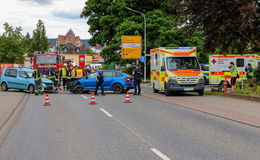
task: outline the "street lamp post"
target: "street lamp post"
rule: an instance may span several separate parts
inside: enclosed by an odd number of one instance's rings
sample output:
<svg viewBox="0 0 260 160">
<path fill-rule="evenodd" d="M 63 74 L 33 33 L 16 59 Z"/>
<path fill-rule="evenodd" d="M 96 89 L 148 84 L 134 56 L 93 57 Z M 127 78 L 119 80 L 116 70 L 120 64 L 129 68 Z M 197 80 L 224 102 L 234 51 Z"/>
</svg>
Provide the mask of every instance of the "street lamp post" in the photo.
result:
<svg viewBox="0 0 260 160">
<path fill-rule="evenodd" d="M 125 8 L 127 9 L 134 12 L 138 13 L 142 15 L 144 19 L 144 55 L 146 58 L 146 19 L 145 14 L 139 11 L 132 9 L 128 7 Z M 146 60 L 144 63 L 144 82 L 146 82 Z"/>
</svg>

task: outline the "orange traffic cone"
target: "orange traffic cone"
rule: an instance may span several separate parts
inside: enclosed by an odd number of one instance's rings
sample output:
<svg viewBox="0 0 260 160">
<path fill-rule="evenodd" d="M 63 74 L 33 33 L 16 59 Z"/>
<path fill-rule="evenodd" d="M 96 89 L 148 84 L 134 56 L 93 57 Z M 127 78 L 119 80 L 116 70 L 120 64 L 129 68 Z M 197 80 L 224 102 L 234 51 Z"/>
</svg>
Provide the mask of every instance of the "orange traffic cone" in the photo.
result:
<svg viewBox="0 0 260 160">
<path fill-rule="evenodd" d="M 45 101 L 43 105 L 44 106 L 51 106 L 49 99 L 48 93 L 46 93 Z"/>
<path fill-rule="evenodd" d="M 97 104 L 95 100 L 94 93 L 95 92 L 92 92 L 91 101 L 92 102 L 88 103 L 92 105 Z"/>
<path fill-rule="evenodd" d="M 130 99 L 130 97 L 127 91 L 126 94 L 126 95 L 124 103 L 132 103 Z"/>
</svg>

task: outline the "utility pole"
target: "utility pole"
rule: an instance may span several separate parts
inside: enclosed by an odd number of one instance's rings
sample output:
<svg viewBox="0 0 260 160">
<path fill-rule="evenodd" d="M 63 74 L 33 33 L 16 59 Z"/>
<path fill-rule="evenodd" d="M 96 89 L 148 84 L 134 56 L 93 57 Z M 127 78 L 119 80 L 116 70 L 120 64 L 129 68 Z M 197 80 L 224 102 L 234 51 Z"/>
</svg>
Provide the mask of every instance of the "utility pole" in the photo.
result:
<svg viewBox="0 0 260 160">
<path fill-rule="evenodd" d="M 146 58 L 146 46 L 147 48 L 146 43 L 146 19 L 145 14 L 139 11 L 132 9 L 128 7 L 125 8 L 127 9 L 134 12 L 138 13 L 142 15 L 144 19 L 144 49 L 143 53 L 144 51 L 144 55 Z M 146 82 L 146 72 L 147 74 L 146 69 L 146 60 L 144 63 L 144 82 Z M 138 59 L 137 61 L 139 61 Z"/>
</svg>

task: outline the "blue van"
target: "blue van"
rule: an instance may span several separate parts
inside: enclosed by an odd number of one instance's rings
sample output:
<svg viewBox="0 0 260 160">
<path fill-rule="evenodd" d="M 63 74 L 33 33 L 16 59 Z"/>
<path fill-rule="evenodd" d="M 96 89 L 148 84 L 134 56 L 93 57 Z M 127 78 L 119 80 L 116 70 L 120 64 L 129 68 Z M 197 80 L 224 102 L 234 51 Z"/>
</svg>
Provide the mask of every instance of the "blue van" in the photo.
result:
<svg viewBox="0 0 260 160">
<path fill-rule="evenodd" d="M 2 91 L 7 91 L 8 89 L 12 89 L 27 90 L 31 93 L 34 93 L 35 85 L 34 79 L 32 75 L 33 75 L 34 70 L 33 70 L 29 68 L 6 68 L 2 73 L 0 82 Z M 43 86 L 45 92 L 54 92 L 55 87 L 52 81 L 46 78 L 42 78 L 42 82 Z"/>
</svg>

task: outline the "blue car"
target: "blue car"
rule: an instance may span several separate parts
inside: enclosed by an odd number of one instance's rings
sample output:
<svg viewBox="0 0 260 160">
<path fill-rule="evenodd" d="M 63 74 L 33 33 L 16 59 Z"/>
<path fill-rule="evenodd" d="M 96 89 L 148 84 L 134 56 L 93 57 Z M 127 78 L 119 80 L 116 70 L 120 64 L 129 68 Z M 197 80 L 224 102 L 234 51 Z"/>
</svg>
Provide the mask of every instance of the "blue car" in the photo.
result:
<svg viewBox="0 0 260 160">
<path fill-rule="evenodd" d="M 130 77 L 130 76 L 123 72 L 114 70 L 104 70 L 103 72 L 104 78 L 104 90 L 111 91 L 118 94 L 118 93 L 122 93 L 126 92 L 134 87 L 133 81 Z M 81 93 L 84 91 L 88 92 L 92 90 L 95 90 L 96 86 L 96 80 L 97 72 L 93 72 L 85 78 L 76 78 L 72 83 L 70 86 L 70 91 L 74 93 Z"/>
<path fill-rule="evenodd" d="M 34 79 L 32 75 L 34 71 L 35 70 L 33 70 L 29 68 L 6 68 L 3 72 L 1 76 L 1 80 L 0 84 L 1 84 L 2 91 L 7 91 L 8 89 L 12 89 L 27 90 L 31 93 L 33 93 L 35 88 L 35 84 Z M 55 87 L 52 81 L 46 78 L 42 78 L 42 82 L 43 86 L 45 92 L 54 92 Z"/>
</svg>

